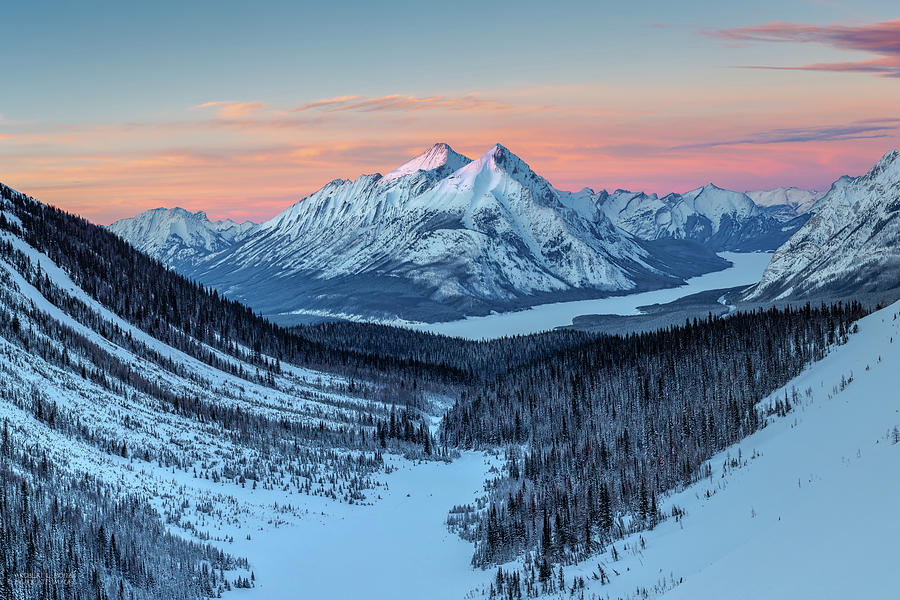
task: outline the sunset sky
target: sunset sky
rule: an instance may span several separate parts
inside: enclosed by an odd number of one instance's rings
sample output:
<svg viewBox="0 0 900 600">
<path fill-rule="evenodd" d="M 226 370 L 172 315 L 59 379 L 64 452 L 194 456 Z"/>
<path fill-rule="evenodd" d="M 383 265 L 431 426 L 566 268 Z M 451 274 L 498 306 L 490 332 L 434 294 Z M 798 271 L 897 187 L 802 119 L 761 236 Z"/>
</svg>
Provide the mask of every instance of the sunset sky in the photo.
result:
<svg viewBox="0 0 900 600">
<path fill-rule="evenodd" d="M 389 171 L 438 140 L 474 157 L 499 141 L 561 189 L 623 188 L 662 193 L 691 189 L 707 183 L 740 190 L 792 185 L 821 189 L 841 175 L 863 173 L 888 149 L 900 146 L 900 10 L 895 0 L 710 2 L 483 2 L 458 2 L 185 3 L 4 2 L 0 8 L 0 74 L 0 182 L 103 224 L 160 205 L 206 210 L 212 218 L 267 219 L 334 178 Z"/>
</svg>

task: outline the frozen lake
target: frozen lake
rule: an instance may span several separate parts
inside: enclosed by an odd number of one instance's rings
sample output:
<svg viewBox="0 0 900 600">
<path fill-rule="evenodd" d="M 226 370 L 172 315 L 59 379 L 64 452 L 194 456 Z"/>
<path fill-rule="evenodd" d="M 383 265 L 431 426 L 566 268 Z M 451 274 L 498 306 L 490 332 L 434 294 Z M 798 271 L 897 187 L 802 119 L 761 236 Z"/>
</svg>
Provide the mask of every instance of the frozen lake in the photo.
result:
<svg viewBox="0 0 900 600">
<path fill-rule="evenodd" d="M 526 310 L 494 314 L 441 323 L 396 323 L 410 328 L 469 339 L 492 339 L 506 336 L 535 333 L 571 324 L 574 317 L 592 314 L 636 315 L 641 313 L 636 307 L 659 303 L 667 303 L 692 294 L 713 289 L 727 288 L 756 283 L 771 259 L 772 253 L 743 253 L 723 252 L 718 255 L 734 263 L 731 268 L 689 279 L 686 285 L 680 287 L 599 299 L 543 304 Z"/>
</svg>

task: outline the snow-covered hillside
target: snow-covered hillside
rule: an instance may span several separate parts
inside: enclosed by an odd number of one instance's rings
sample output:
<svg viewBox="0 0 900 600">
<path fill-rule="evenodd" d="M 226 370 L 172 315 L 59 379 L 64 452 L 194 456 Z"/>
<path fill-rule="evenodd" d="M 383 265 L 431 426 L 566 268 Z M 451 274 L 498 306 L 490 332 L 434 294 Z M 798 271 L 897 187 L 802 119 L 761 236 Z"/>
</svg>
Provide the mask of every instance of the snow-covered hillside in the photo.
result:
<svg viewBox="0 0 900 600">
<path fill-rule="evenodd" d="M 900 524 L 896 512 L 900 481 L 894 474 L 900 457 L 900 396 L 897 392 L 897 370 L 900 366 L 900 302 L 863 318 L 858 332 L 762 403 L 765 408 L 788 401 L 790 407 L 785 416 L 771 415 L 768 426 L 710 460 L 708 477 L 660 501 L 661 511 L 670 515 L 675 507 L 681 516 L 667 519 L 652 530 L 630 536 L 583 563 L 563 568 L 567 587 L 571 588 L 575 577 L 585 580 L 584 599 L 616 598 L 711 599 L 892 598 L 896 587 L 895 573 L 896 541 L 900 536 Z M 570 591 L 552 597 L 571 598 Z"/>
<path fill-rule="evenodd" d="M 815 214 L 809 222 L 776 251 L 759 284 L 748 293 L 747 300 L 762 300 L 813 297 L 817 295 L 847 295 L 858 292 L 886 292 L 900 285 L 900 151 L 891 150 L 868 173 L 855 179 L 841 177 L 817 204 Z"/>
<path fill-rule="evenodd" d="M 96 298 L 97 290 L 117 288 L 108 268 L 91 269 L 105 258 L 100 242 L 114 240 L 108 233 L 0 186 L 4 195 L 0 211 L 0 413 L 5 446 L 23 450 L 29 460 L 43 460 L 66 478 L 96 477 L 96 489 L 114 499 L 138 496 L 149 501 L 168 528 L 193 542 L 209 541 L 232 553 L 235 539 L 250 539 L 260 531 L 306 519 L 313 509 L 373 503 L 385 489 L 387 472 L 397 467 L 384 462 L 382 451 L 417 455 L 413 446 L 376 438 L 381 423 L 391 423 L 391 434 L 423 439 L 430 423 L 427 400 L 414 409 L 395 392 L 383 377 L 379 383 L 289 364 L 222 335 L 225 328 L 206 338 L 216 321 L 234 308 L 219 302 L 219 310 L 205 312 L 202 303 L 185 303 L 183 294 L 197 286 L 158 279 L 149 285 L 163 292 L 170 309 L 180 305 L 193 316 L 185 323 L 156 312 L 136 294 L 148 267 L 163 270 L 131 249 L 130 289 L 137 312 L 162 325 L 155 337 L 121 314 L 112 294 L 105 305 Z M 36 241 L 54 247 L 67 241 L 60 235 L 46 236 L 45 225 L 68 224 L 82 251 L 77 260 L 86 270 L 66 270 L 32 244 Z M 214 579 L 216 587 L 251 574 L 245 571 Z M 394 421 L 402 422 L 406 433 L 394 434 Z M 3 455 L 3 469 L 14 468 Z"/>
<path fill-rule="evenodd" d="M 191 212 L 177 207 L 171 209 L 159 208 L 146 211 L 134 217 L 117 221 L 108 226 L 110 230 L 128 241 L 138 249 L 177 269 L 181 269 L 196 262 L 212 253 L 226 249 L 241 239 L 256 226 L 250 221 L 237 223 L 229 219 L 211 222 L 204 211 Z"/>
</svg>

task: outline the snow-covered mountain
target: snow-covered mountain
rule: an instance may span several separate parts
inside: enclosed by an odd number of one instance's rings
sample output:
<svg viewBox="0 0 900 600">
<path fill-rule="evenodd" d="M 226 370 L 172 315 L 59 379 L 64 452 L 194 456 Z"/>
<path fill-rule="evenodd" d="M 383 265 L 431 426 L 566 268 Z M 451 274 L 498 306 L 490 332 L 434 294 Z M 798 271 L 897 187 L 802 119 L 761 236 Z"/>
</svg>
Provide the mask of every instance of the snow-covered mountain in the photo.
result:
<svg viewBox="0 0 900 600">
<path fill-rule="evenodd" d="M 211 221 L 204 211 L 191 212 L 182 208 L 158 208 L 146 211 L 134 217 L 118 220 L 107 227 L 117 235 L 127 240 L 138 249 L 177 269 L 181 269 L 211 254 L 225 249 L 241 239 L 254 228 L 255 224 L 249 221 L 238 223 L 229 219 L 216 221 Z"/>
<path fill-rule="evenodd" d="M 202 213 L 157 210 L 115 223 L 109 229 L 186 275 L 214 287 L 278 320 L 297 319 L 296 315 L 361 315 L 367 317 L 437 321 L 558 301 L 645 290 L 679 284 L 684 278 L 723 268 L 727 263 L 716 258 L 713 252 L 772 250 L 781 244 L 808 219 L 799 189 L 767 193 L 762 202 L 795 202 L 796 206 L 760 206 L 745 194 L 708 185 L 684 194 L 653 195 L 623 191 L 559 191 L 499 143 L 473 162 L 441 142 L 386 175 L 364 175 L 354 180 L 337 179 L 260 225 L 209 222 Z"/>
<path fill-rule="evenodd" d="M 440 143 L 386 176 L 366 174 L 353 181 L 337 179 L 251 231 L 230 247 L 182 269 L 185 274 L 215 287 L 269 315 L 302 312 L 345 313 L 424 320 L 441 320 L 566 298 L 617 293 L 678 284 L 682 278 L 725 267 L 726 263 L 698 246 L 647 244 L 616 228 L 597 207 L 575 204 L 569 195 L 558 191 L 501 144 L 494 146 L 473 162 Z"/>
<path fill-rule="evenodd" d="M 436 176 L 447 175 L 470 163 L 471 159 L 454 151 L 448 144 L 439 141 L 426 151 L 385 175 L 383 180 L 390 181 L 414 174 L 420 171 L 431 172 Z"/>
<path fill-rule="evenodd" d="M 798 214 L 784 218 L 775 211 L 759 206 L 746 194 L 723 189 L 710 184 L 683 194 L 668 194 L 664 196 L 620 190 L 610 193 L 603 191 L 595 194 L 588 189 L 572 196 L 579 197 L 589 196 L 616 226 L 643 240 L 668 239 L 683 239 L 695 241 L 713 250 L 750 251 L 775 249 L 805 222 L 806 217 Z"/>
<path fill-rule="evenodd" d="M 753 202 L 781 220 L 788 221 L 798 216 L 814 210 L 817 202 L 824 196 L 825 192 L 801 189 L 796 187 L 781 187 L 768 190 L 752 191 L 744 192 Z"/>
<path fill-rule="evenodd" d="M 858 292 L 883 292 L 900 286 L 900 150 L 891 150 L 868 173 L 855 179 L 846 177 L 839 179 L 817 205 L 815 214 L 809 222 L 776 251 L 760 282 L 747 295 L 747 300 L 762 300 L 811 297 L 819 295 L 846 295 Z"/>
</svg>

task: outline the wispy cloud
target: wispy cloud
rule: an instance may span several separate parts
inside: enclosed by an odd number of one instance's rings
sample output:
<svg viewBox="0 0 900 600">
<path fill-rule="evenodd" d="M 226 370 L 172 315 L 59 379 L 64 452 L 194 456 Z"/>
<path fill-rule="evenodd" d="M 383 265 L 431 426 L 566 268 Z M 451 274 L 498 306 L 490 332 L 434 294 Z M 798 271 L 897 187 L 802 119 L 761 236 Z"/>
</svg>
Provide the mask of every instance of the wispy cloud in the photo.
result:
<svg viewBox="0 0 900 600">
<path fill-rule="evenodd" d="M 842 141 L 891 137 L 891 134 L 900 129 L 900 118 L 885 118 L 883 119 L 867 119 L 844 126 L 831 126 L 796 128 L 780 128 L 754 133 L 744 137 L 724 140 L 713 140 L 676 146 L 671 150 L 681 150 L 743 145 L 764 145 L 797 143 Z"/>
<path fill-rule="evenodd" d="M 404 94 L 395 94 L 377 97 L 345 96 L 320 100 L 292 109 L 296 112 L 317 109 L 333 112 L 354 111 L 365 112 L 438 110 L 436 109 L 467 111 L 484 110 L 497 110 L 507 107 L 506 103 L 495 100 L 482 98 L 473 94 L 456 97 L 440 96 L 440 95 L 420 97 Z"/>
<path fill-rule="evenodd" d="M 722 30 L 713 30 L 704 32 L 709 36 L 734 42 L 780 43 L 814 43 L 838 49 L 867 52 L 876 55 L 863 61 L 821 62 L 795 66 L 749 65 L 740 68 L 874 73 L 888 77 L 900 77 L 900 19 L 877 23 L 851 26 L 835 24 L 824 26 L 796 23 L 779 22 Z"/>
<path fill-rule="evenodd" d="M 360 99 L 360 96 L 350 95 L 348 96 L 342 96 L 317 100 L 292 109 L 291 112 L 300 112 L 315 109 L 334 108 L 352 101 Z"/>
<path fill-rule="evenodd" d="M 219 117 L 225 119 L 230 119 L 243 117 L 266 107 L 266 104 L 262 102 L 245 102 L 223 101 L 205 102 L 190 108 L 197 110 L 208 109 L 214 109 Z"/>
</svg>

